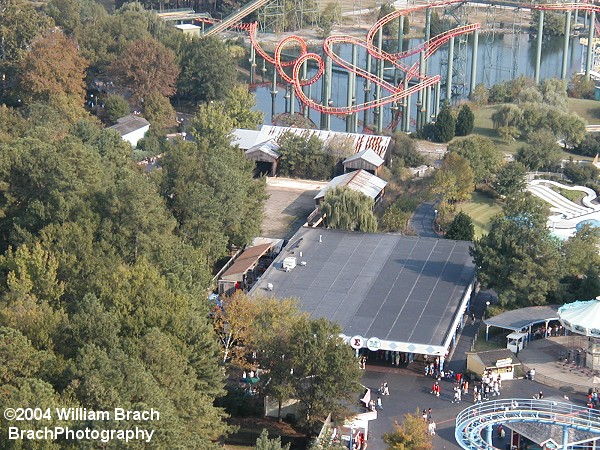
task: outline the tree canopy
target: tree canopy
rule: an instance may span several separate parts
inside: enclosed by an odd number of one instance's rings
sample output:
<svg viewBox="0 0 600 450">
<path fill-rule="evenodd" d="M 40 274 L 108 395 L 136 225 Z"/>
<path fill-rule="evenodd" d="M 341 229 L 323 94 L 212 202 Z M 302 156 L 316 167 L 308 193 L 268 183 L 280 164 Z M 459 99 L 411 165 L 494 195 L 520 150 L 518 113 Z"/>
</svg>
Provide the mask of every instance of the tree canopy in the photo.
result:
<svg viewBox="0 0 600 450">
<path fill-rule="evenodd" d="M 461 140 L 455 140 L 448 146 L 448 150 L 461 156 L 467 160 L 473 172 L 474 179 L 475 183 L 482 183 L 488 181 L 498 170 L 502 161 L 502 156 L 493 143 L 489 138 L 480 136 L 471 136 Z"/>
<path fill-rule="evenodd" d="M 546 304 L 548 294 L 556 290 L 562 274 L 563 261 L 558 240 L 552 236 L 546 224 L 548 213 L 547 208 L 539 200 L 527 195 L 521 195 L 507 203 L 503 214 L 498 215 L 492 220 L 489 233 L 476 240 L 472 252 L 478 271 L 478 278 L 484 286 L 494 289 L 498 292 L 501 306 L 508 309 Z"/>
<path fill-rule="evenodd" d="M 321 209 L 326 218 L 326 223 L 328 228 L 368 232 L 375 232 L 377 229 L 377 220 L 373 212 L 374 200 L 362 193 L 345 187 L 331 189 L 327 192 L 321 205 Z"/>
</svg>

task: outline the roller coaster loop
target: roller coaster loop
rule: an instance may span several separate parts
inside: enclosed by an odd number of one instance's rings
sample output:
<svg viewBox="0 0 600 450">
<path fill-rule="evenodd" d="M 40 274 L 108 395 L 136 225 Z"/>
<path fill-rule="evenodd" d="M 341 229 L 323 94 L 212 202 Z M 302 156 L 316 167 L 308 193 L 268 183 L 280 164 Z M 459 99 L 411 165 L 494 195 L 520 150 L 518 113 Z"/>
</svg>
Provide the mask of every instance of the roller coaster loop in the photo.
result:
<svg viewBox="0 0 600 450">
<path fill-rule="evenodd" d="M 563 427 L 563 437 L 568 435 L 568 429 L 584 431 L 592 436 L 587 440 L 600 439 L 600 411 L 567 403 L 549 400 L 523 399 L 505 399 L 485 402 L 471 406 L 459 413 L 456 419 L 455 437 L 460 446 L 464 449 L 475 450 L 492 450 L 491 432 L 493 425 L 529 422 L 558 426 Z M 564 448 L 565 442 L 560 448 Z"/>
<path fill-rule="evenodd" d="M 480 24 L 471 24 L 455 28 L 439 35 L 407 51 L 393 54 L 382 51 L 373 44 L 373 38 L 384 25 L 412 12 L 432 7 L 436 8 L 461 3 L 463 0 L 450 0 L 399 11 L 395 11 L 379 20 L 367 33 L 366 40 L 344 35 L 331 36 L 325 39 L 323 45 L 324 53 L 338 65 L 366 80 L 382 87 L 389 94 L 380 98 L 349 106 L 322 105 L 309 98 L 303 91 L 303 87 L 317 82 L 324 73 L 324 62 L 321 55 L 308 52 L 306 41 L 301 37 L 294 35 L 288 36 L 279 41 L 272 57 L 262 49 L 256 39 L 257 23 L 251 24 L 249 28 L 250 39 L 258 54 L 274 66 L 282 79 L 293 86 L 297 98 L 305 105 L 322 113 L 341 115 L 346 115 L 398 101 L 439 82 L 440 75 L 431 76 L 420 73 L 420 61 L 409 66 L 401 60 L 412 55 L 423 52 L 425 60 L 453 37 L 469 33 L 480 28 Z M 366 70 L 345 60 L 335 52 L 333 47 L 337 44 L 354 45 L 364 48 L 374 59 L 385 61 L 401 71 L 408 82 L 406 90 L 403 82 L 397 86 L 380 78 Z M 302 79 L 301 70 L 304 63 L 313 60 L 319 69 L 311 79 Z M 281 57 L 284 47 L 292 45 L 299 48 L 299 56 L 291 61 L 282 61 Z M 291 75 L 284 70 L 291 67 Z"/>
<path fill-rule="evenodd" d="M 305 105 L 324 114 L 347 115 L 398 101 L 441 81 L 439 75 L 432 76 L 420 73 L 420 61 L 409 66 L 401 61 L 405 58 L 423 51 L 425 61 L 438 49 L 454 37 L 470 33 L 481 28 L 481 24 L 470 24 L 458 27 L 438 35 L 428 41 L 401 53 L 389 53 L 382 51 L 373 44 L 373 40 L 382 27 L 400 17 L 429 8 L 439 8 L 464 3 L 464 0 L 449 0 L 417 6 L 409 9 L 395 11 L 380 19 L 368 32 L 365 39 L 342 35 L 327 37 L 323 43 L 324 53 L 338 65 L 362 78 L 383 88 L 388 95 L 362 103 L 344 106 L 322 105 L 309 98 L 303 91 L 303 87 L 317 82 L 324 73 L 324 61 L 320 55 L 308 52 L 306 42 L 301 36 L 293 35 L 284 38 L 277 44 L 273 57 L 264 50 L 257 41 L 256 35 L 258 27 L 257 23 L 239 25 L 237 27 L 248 31 L 251 42 L 259 55 L 274 66 L 282 79 L 293 86 L 296 96 Z M 402 72 L 402 83 L 395 85 L 356 65 L 349 63 L 336 53 L 332 47 L 337 44 L 361 46 L 375 59 L 385 61 Z M 558 11 L 575 10 L 600 12 L 600 4 L 582 3 L 539 4 L 532 5 L 521 4 L 521 8 Z M 314 61 L 318 68 L 316 73 L 311 79 L 302 79 L 301 74 L 302 65 L 310 60 Z M 300 49 L 298 57 L 290 61 L 282 61 L 281 57 L 284 47 L 292 45 Z M 286 68 L 291 68 L 291 75 L 286 72 Z M 409 87 L 405 89 L 405 79 Z"/>
</svg>

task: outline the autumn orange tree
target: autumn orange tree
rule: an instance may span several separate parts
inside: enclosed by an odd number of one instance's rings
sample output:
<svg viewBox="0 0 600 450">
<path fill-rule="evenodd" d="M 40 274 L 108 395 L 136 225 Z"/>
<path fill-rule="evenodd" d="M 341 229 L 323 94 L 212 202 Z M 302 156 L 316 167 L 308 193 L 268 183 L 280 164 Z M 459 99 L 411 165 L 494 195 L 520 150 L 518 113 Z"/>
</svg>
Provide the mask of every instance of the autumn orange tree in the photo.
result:
<svg viewBox="0 0 600 450">
<path fill-rule="evenodd" d="M 48 101 L 65 97 L 83 104 L 85 97 L 85 79 L 88 63 L 80 54 L 77 46 L 74 40 L 66 36 L 60 31 L 56 29 L 34 40 L 31 49 L 25 56 L 20 65 L 20 90 L 22 97 L 25 101 Z"/>
<path fill-rule="evenodd" d="M 179 67 L 175 59 L 175 54 L 159 42 L 151 38 L 143 38 L 132 42 L 110 66 L 110 70 L 123 86 L 131 92 L 133 101 L 140 102 L 144 97 L 153 93 L 158 93 L 167 97 L 172 96 L 176 91 L 176 84 L 179 73 Z"/>
<path fill-rule="evenodd" d="M 276 341 L 281 341 L 294 322 L 301 319 L 305 314 L 299 312 L 296 302 L 290 299 L 278 300 L 270 297 L 256 296 L 252 297 L 238 290 L 233 295 L 224 298 L 221 305 L 214 308 L 213 315 L 213 324 L 221 349 L 221 362 L 225 364 L 246 368 L 256 368 L 246 357 L 253 352 L 259 353 Z"/>
</svg>

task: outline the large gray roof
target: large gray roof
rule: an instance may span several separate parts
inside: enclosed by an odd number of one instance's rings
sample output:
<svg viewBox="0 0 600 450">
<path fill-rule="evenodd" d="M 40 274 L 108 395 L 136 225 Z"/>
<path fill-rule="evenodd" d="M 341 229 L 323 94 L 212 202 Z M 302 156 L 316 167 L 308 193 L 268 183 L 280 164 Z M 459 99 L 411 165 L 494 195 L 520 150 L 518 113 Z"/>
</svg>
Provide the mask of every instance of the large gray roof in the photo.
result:
<svg viewBox="0 0 600 450">
<path fill-rule="evenodd" d="M 396 235 L 356 233 L 324 229 L 302 228 L 292 239 L 273 264 L 251 291 L 258 294 L 298 298 L 301 308 L 315 317 L 324 317 L 338 323 L 347 337 L 359 335 L 365 338 L 377 337 L 391 349 L 437 354 L 445 347 L 455 329 L 463 298 L 474 278 L 475 268 L 469 252 L 470 242 Z M 295 256 L 299 265 L 289 272 L 282 271 L 282 260 L 290 256 Z M 273 284 L 273 292 L 267 289 L 268 284 Z"/>
<path fill-rule="evenodd" d="M 505 312 L 485 320 L 487 325 L 515 331 L 519 331 L 536 324 L 552 320 L 558 320 L 558 305 L 550 305 L 546 306 L 535 306 L 518 309 Z"/>
</svg>

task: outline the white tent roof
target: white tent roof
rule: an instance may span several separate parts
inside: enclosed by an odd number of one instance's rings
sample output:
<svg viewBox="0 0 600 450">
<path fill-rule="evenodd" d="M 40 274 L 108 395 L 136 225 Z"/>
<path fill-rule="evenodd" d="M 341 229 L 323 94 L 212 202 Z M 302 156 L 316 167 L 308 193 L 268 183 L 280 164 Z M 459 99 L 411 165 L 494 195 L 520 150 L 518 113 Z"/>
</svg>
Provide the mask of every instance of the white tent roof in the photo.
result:
<svg viewBox="0 0 600 450">
<path fill-rule="evenodd" d="M 559 308 L 558 313 L 561 323 L 568 329 L 578 334 L 600 338 L 600 297 L 596 299 L 588 301 L 577 301 L 572 303 L 566 304 Z"/>
</svg>

